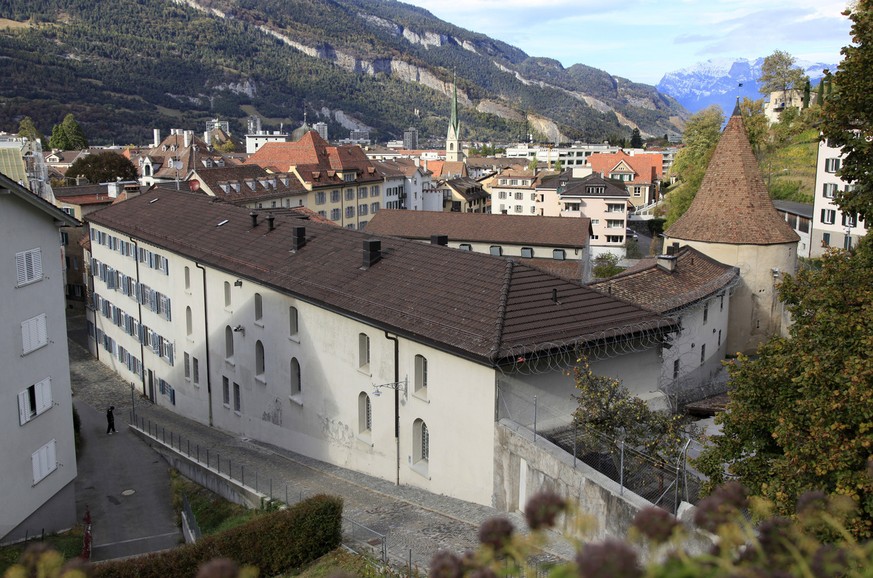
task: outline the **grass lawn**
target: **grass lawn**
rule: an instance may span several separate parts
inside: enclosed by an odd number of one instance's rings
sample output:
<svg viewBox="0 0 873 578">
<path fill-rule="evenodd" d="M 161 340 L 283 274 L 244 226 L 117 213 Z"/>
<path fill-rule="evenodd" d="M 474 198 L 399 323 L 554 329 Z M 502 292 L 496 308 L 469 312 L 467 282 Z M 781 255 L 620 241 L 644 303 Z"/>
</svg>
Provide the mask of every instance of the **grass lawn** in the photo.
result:
<svg viewBox="0 0 873 578">
<path fill-rule="evenodd" d="M 28 542 L 7 546 L 0 548 L 0 577 L 4 574 L 9 567 L 18 562 L 22 554 L 29 546 L 37 544 L 43 544 L 63 554 L 65 560 L 75 558 L 81 554 L 83 541 L 82 528 L 76 528 L 62 534 L 46 536 L 44 541 L 40 541 L 32 540 Z"/>
</svg>

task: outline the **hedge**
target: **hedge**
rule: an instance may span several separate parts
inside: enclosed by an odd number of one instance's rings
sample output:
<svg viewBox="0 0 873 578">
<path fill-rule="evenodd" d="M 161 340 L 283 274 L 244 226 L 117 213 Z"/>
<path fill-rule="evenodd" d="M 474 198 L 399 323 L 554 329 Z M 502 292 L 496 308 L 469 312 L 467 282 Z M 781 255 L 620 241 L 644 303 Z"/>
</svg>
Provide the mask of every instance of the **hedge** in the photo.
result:
<svg viewBox="0 0 873 578">
<path fill-rule="evenodd" d="M 169 551 L 150 554 L 134 558 L 97 564 L 93 568 L 93 578 L 193 578 L 202 564 L 216 558 L 229 558 L 242 566 L 249 565 L 259 567 L 261 576 L 273 576 L 304 565 L 337 548 L 341 544 L 342 530 L 342 498 L 318 494 L 287 509 L 266 514 L 218 535 L 206 537 L 194 544 L 184 545 Z"/>
</svg>

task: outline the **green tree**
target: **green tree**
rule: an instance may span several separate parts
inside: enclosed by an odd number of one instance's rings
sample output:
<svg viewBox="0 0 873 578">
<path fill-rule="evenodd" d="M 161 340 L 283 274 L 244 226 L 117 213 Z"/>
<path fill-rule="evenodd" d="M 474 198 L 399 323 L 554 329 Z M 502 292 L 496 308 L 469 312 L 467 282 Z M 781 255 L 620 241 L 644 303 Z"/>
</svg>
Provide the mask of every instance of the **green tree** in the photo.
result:
<svg viewBox="0 0 873 578">
<path fill-rule="evenodd" d="M 622 440 L 629 446 L 642 449 L 666 459 L 676 456 L 681 442 L 681 416 L 651 410 L 645 401 L 631 394 L 620 380 L 595 374 L 586 357 L 580 357 L 572 373 L 577 392 L 578 407 L 573 414 L 585 432 L 596 433 L 614 440 Z"/>
<path fill-rule="evenodd" d="M 632 132 L 630 143 L 631 148 L 641 148 L 643 145 L 642 137 L 638 128 L 634 128 Z"/>
<path fill-rule="evenodd" d="M 72 113 L 66 115 L 61 123 L 54 125 L 50 141 L 50 148 L 64 150 L 82 150 L 88 148 L 88 143 L 86 138 L 84 132 Z"/>
<path fill-rule="evenodd" d="M 592 272 L 596 278 L 605 278 L 610 277 L 619 273 L 624 270 L 618 264 L 619 259 L 615 254 L 609 253 L 603 253 L 594 258 Z"/>
<path fill-rule="evenodd" d="M 776 337 L 760 347 L 754 359 L 742 356 L 729 366 L 730 377 L 728 410 L 717 418 L 724 429 L 696 464 L 715 486 L 724 479 L 724 465 L 754 494 L 773 500 L 781 513 L 790 513 L 798 496 L 811 489 L 851 497 L 861 511 L 850 527 L 857 537 L 870 538 L 873 534 L 873 477 L 867 467 L 873 444 L 873 356 L 869 355 L 873 342 L 873 237 L 867 235 L 854 251 L 831 251 L 823 257 L 820 269 L 806 269 L 785 278 L 778 291 L 794 321 L 788 337 Z"/>
<path fill-rule="evenodd" d="M 76 160 L 65 173 L 68 178 L 74 178 L 78 176 L 83 176 L 91 183 L 111 182 L 119 179 L 128 181 L 137 179 L 138 175 L 135 166 L 125 157 L 112 151 L 107 151 L 97 154 L 90 154 Z"/>
<path fill-rule="evenodd" d="M 688 119 L 683 136 L 684 147 L 677 154 L 669 175 L 679 178 L 680 183 L 670 188 L 666 196 L 666 227 L 669 228 L 689 207 L 700 186 L 708 164 L 720 136 L 721 127 L 724 121 L 723 113 L 720 107 L 713 105 L 697 113 Z"/>
<path fill-rule="evenodd" d="M 835 200 L 843 212 L 856 214 L 869 224 L 873 215 L 873 116 L 873 79 L 869 72 L 873 67 L 873 2 L 869 0 L 860 0 L 846 13 L 852 22 L 852 43 L 842 49 L 843 59 L 832 79 L 836 89 L 830 94 L 830 78 L 828 81 L 821 128 L 823 135 L 831 145 L 842 148 L 843 157 L 839 175 L 855 187 L 837 193 Z"/>
<path fill-rule="evenodd" d="M 760 99 L 754 100 L 744 97 L 739 104 L 748 139 L 759 159 L 763 148 L 766 146 L 769 133 L 769 122 L 764 113 L 764 100 Z"/>
<path fill-rule="evenodd" d="M 804 109 L 809 107 L 810 103 L 811 93 L 811 86 L 810 79 L 806 78 L 803 91 L 803 97 L 802 106 Z"/>
<path fill-rule="evenodd" d="M 820 81 L 816 93 L 816 97 L 815 104 L 821 107 L 824 103 L 824 94 L 826 78 L 827 77 L 823 77 Z"/>
<path fill-rule="evenodd" d="M 32 141 L 40 140 L 41 142 L 45 142 L 44 136 L 35 125 L 30 116 L 26 116 L 19 122 L 18 135 L 21 137 L 25 137 Z"/>
<path fill-rule="evenodd" d="M 761 76 L 759 80 L 759 91 L 766 96 L 773 92 L 781 91 L 784 97 L 787 91 L 802 88 L 807 78 L 802 69 L 795 66 L 796 59 L 787 52 L 776 50 L 772 55 L 765 57 L 761 69 Z"/>
</svg>

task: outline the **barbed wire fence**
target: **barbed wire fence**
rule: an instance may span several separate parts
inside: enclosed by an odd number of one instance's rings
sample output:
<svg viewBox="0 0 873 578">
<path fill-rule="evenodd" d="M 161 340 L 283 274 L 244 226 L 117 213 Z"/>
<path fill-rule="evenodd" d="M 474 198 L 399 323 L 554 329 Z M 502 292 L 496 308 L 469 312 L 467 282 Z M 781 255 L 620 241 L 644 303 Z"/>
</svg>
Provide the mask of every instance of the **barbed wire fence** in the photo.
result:
<svg viewBox="0 0 873 578">
<path fill-rule="evenodd" d="M 498 386 L 498 419 L 507 419 L 533 431 L 535 443 L 538 438 L 545 439 L 574 456 L 574 467 L 579 460 L 620 484 L 620 493 L 628 490 L 675 515 L 682 501 L 696 504 L 700 498 L 701 476 L 687 464 L 688 448 L 702 449 L 700 443 L 691 438 L 687 439 L 678 455 L 668 459 L 651 455 L 625 444 L 623 440 L 612 438 L 585 426 L 574 419 L 570 406 L 566 404 L 555 404 L 553 400 L 535 395 L 531 396 L 517 394 L 502 386 Z"/>
</svg>

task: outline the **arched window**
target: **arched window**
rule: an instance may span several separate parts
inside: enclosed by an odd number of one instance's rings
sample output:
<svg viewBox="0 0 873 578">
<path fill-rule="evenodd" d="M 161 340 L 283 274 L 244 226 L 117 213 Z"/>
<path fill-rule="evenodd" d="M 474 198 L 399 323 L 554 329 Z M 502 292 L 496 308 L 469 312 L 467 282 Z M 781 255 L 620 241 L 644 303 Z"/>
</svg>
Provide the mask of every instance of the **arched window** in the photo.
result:
<svg viewBox="0 0 873 578">
<path fill-rule="evenodd" d="M 424 462 L 428 462 L 429 458 L 429 432 L 426 423 L 420 419 L 416 419 L 413 425 L 413 463 Z"/>
<path fill-rule="evenodd" d="M 364 434 L 370 433 L 372 429 L 372 409 L 370 396 L 364 392 L 359 393 L 358 405 L 359 415 L 359 433 Z"/>
<path fill-rule="evenodd" d="M 420 395 L 427 395 L 427 390 L 428 377 L 427 374 L 427 359 L 421 355 L 415 355 L 415 371 L 414 392 Z"/>
<path fill-rule="evenodd" d="M 184 268 L 184 278 L 185 288 L 186 290 L 190 290 L 190 269 L 187 265 Z"/>
<path fill-rule="evenodd" d="M 230 307 L 231 303 L 231 287 L 230 282 L 226 281 L 224 283 L 224 294 L 225 308 Z"/>
<path fill-rule="evenodd" d="M 193 332 L 193 320 L 192 311 L 189 305 L 186 309 L 186 332 L 187 336 L 191 336 Z"/>
<path fill-rule="evenodd" d="M 290 364 L 290 388 L 291 396 L 297 396 L 301 394 L 302 390 L 300 364 L 296 358 L 292 358 Z"/>
<path fill-rule="evenodd" d="M 255 315 L 255 321 L 261 321 L 263 317 L 263 301 L 262 297 L 260 293 L 255 293 L 254 299 Z"/>
<path fill-rule="evenodd" d="M 261 341 L 257 340 L 255 348 L 255 360 L 256 370 L 255 372 L 257 377 L 263 378 L 265 371 L 265 356 L 264 347 Z"/>
<path fill-rule="evenodd" d="M 233 332 L 232 328 L 228 325 L 225 329 L 225 341 L 226 359 L 232 361 L 234 356 L 234 347 Z"/>
</svg>

